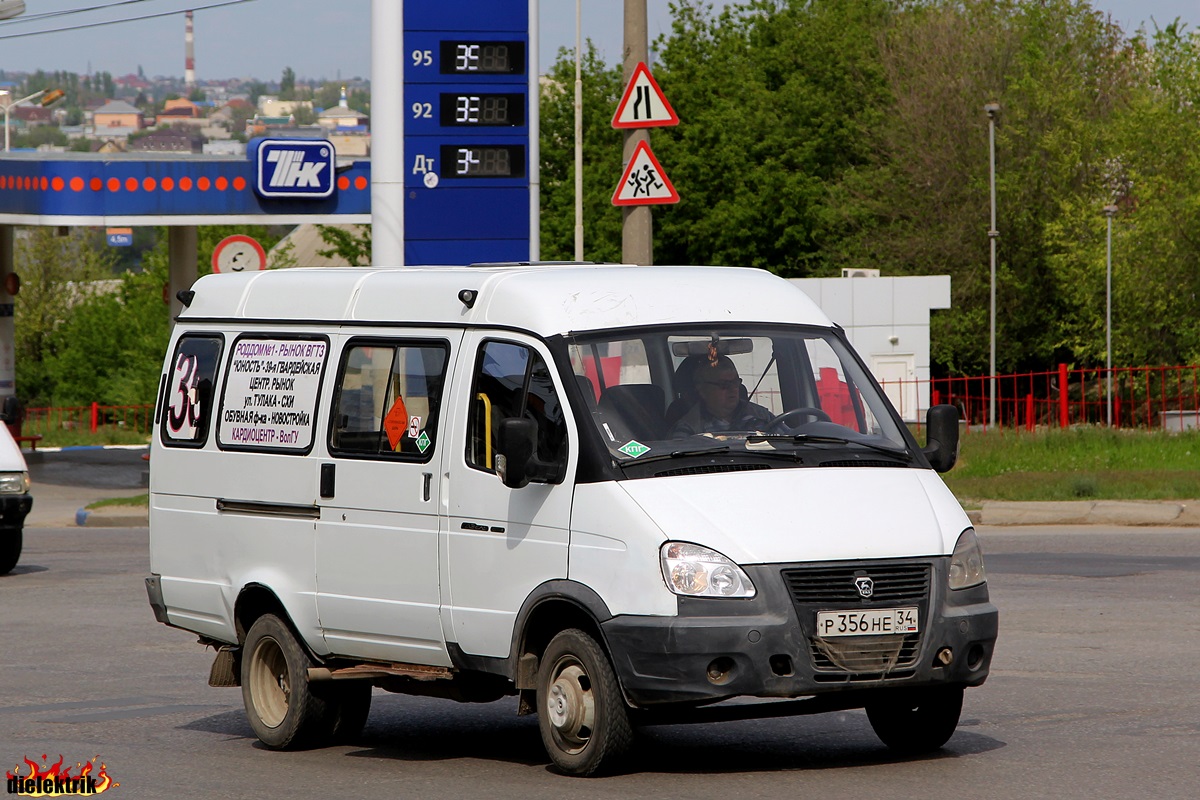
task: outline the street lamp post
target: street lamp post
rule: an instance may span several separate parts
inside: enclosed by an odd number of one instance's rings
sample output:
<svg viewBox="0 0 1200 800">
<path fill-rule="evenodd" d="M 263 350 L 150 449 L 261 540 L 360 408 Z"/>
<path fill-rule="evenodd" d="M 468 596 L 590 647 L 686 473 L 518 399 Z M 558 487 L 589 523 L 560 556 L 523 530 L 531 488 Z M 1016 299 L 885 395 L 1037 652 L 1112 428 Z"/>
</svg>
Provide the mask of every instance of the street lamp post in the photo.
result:
<svg viewBox="0 0 1200 800">
<path fill-rule="evenodd" d="M 1117 206 L 1109 204 L 1105 206 L 1103 210 L 1107 218 L 1106 288 L 1106 369 L 1107 425 L 1111 428 L 1113 424 L 1112 327 L 1112 224 L 1113 218 L 1118 210 Z"/>
<path fill-rule="evenodd" d="M 48 90 L 42 90 L 28 96 L 6 104 L 4 108 L 4 123 L 5 141 L 4 152 L 10 152 L 10 131 L 9 124 L 10 112 L 13 107 L 45 95 Z M 2 94 L 8 94 L 7 90 L 3 90 Z"/>
<path fill-rule="evenodd" d="M 989 315 L 990 348 L 989 365 L 989 424 L 996 425 L 996 252 L 998 233 L 996 219 L 995 145 L 995 119 L 1001 108 L 998 103 L 988 103 L 983 107 L 988 116 L 989 124 L 990 226 L 988 233 L 990 248 L 990 292 Z"/>
</svg>

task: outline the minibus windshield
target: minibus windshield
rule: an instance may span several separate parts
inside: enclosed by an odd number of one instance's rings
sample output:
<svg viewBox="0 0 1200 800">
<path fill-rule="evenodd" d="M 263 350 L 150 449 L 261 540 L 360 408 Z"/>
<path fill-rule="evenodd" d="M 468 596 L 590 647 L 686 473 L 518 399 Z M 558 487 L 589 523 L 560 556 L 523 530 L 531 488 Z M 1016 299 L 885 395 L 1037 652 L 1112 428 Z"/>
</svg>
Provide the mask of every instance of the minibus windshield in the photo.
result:
<svg viewBox="0 0 1200 800">
<path fill-rule="evenodd" d="M 583 395 L 589 414 L 612 458 L 621 465 L 716 454 L 762 456 L 798 463 L 816 463 L 822 456 L 807 459 L 803 454 L 810 451 L 853 450 L 904 466 L 913 460 L 908 441 L 888 403 L 843 340 L 833 330 L 789 325 L 680 325 L 574 335 L 566 339 L 573 376 Z"/>
</svg>

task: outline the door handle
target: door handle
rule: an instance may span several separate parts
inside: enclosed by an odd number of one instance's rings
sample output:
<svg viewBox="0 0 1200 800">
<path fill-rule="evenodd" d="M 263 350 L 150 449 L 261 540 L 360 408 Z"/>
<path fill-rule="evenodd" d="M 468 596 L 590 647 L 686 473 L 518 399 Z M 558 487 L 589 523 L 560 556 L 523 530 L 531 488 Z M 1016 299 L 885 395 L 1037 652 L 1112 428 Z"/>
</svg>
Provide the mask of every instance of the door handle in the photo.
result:
<svg viewBox="0 0 1200 800">
<path fill-rule="evenodd" d="M 322 463 L 320 470 L 320 485 L 319 490 L 321 498 L 332 498 L 335 494 L 335 464 L 331 463 Z"/>
<path fill-rule="evenodd" d="M 423 473 L 423 501 L 428 502 L 431 498 L 431 489 L 432 473 L 425 472 L 427 473 Z"/>
</svg>

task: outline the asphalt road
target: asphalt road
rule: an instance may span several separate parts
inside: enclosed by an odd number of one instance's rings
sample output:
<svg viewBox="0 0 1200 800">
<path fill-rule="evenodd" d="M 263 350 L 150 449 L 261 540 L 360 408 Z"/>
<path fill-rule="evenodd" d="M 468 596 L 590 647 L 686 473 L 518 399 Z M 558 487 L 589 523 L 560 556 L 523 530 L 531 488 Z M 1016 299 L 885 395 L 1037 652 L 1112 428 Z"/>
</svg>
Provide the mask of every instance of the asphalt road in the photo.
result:
<svg viewBox="0 0 1200 800">
<path fill-rule="evenodd" d="M 119 785 L 113 797 L 277 797 L 522 798 L 538 797 L 771 798 L 817 796 L 832 798 L 1192 798 L 1196 793 L 1200 747 L 1200 693 L 1195 692 L 1200 640 L 1195 598 L 1200 595 L 1200 534 L 1188 530 L 1099 528 L 981 529 L 994 599 L 1001 610 L 1001 636 L 990 682 L 968 693 L 961 727 L 941 753 L 918 759 L 896 759 L 877 741 L 862 712 L 644 730 L 629 773 L 589 781 L 562 777 L 549 770 L 533 718 L 517 718 L 512 700 L 475 707 L 378 693 L 364 736 L 353 745 L 300 753 L 273 753 L 258 746 L 244 718 L 238 689 L 210 689 L 205 682 L 212 657 L 190 635 L 155 623 L 141 583 L 148 567 L 146 529 L 37 528 L 28 531 L 26 554 L 12 575 L 0 578 L 0 763 L 63 756 L 68 767 L 95 757 Z"/>
</svg>

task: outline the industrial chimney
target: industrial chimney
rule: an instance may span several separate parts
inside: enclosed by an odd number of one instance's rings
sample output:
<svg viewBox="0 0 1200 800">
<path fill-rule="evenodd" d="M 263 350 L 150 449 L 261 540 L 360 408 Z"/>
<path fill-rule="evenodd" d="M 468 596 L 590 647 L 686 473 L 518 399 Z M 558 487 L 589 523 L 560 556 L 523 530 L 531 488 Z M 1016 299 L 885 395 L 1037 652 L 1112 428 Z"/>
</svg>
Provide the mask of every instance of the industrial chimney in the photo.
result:
<svg viewBox="0 0 1200 800">
<path fill-rule="evenodd" d="M 189 10 L 185 12 L 185 84 L 189 96 L 196 88 L 196 83 L 194 55 L 193 11 Z"/>
</svg>

